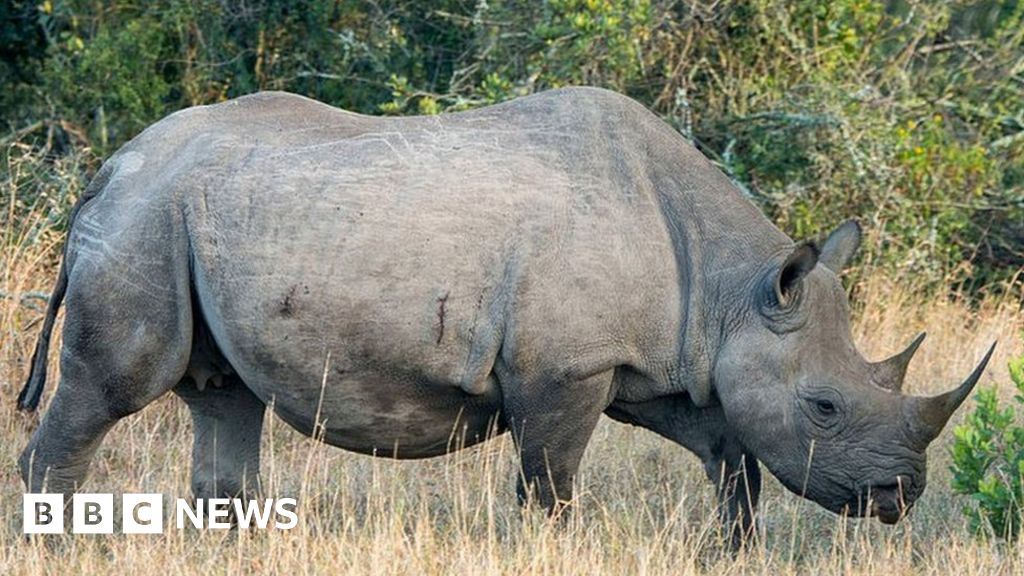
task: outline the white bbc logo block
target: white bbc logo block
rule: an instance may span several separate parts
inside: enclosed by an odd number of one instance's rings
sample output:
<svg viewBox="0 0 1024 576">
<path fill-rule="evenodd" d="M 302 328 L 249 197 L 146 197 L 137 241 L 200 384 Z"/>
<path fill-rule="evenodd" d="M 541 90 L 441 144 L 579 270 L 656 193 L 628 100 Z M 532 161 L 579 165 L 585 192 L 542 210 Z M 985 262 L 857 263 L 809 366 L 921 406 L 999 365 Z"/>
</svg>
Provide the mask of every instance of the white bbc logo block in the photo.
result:
<svg viewBox="0 0 1024 576">
<path fill-rule="evenodd" d="M 163 498 L 161 494 L 124 494 L 122 498 L 122 532 L 126 534 L 158 534 L 163 532 Z"/>
<path fill-rule="evenodd" d="M 72 501 L 72 532 L 78 534 L 112 534 L 114 526 L 113 520 L 114 514 L 114 502 L 112 494 L 74 494 Z"/>
<path fill-rule="evenodd" d="M 23 497 L 23 533 L 28 534 L 60 534 L 64 532 L 64 498 L 62 494 L 48 494 L 26 493 Z"/>
</svg>

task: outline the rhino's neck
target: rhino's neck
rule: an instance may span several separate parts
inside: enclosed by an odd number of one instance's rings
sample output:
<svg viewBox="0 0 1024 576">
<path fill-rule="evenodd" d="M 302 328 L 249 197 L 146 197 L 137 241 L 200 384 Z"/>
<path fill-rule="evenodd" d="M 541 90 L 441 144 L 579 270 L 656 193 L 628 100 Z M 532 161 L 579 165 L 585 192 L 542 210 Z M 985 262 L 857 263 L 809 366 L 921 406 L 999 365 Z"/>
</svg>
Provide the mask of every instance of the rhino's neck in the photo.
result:
<svg viewBox="0 0 1024 576">
<path fill-rule="evenodd" d="M 753 277 L 771 258 L 792 245 L 792 240 L 780 231 L 744 196 L 730 180 L 693 148 L 687 145 L 676 147 L 675 167 L 658 176 L 657 187 L 660 207 L 673 243 L 680 288 L 680 336 L 677 342 L 677 365 L 669 372 L 673 386 L 687 391 L 696 405 L 702 407 L 715 403 L 712 377 L 716 356 L 726 335 L 725 330 L 729 318 L 748 301 Z"/>
</svg>

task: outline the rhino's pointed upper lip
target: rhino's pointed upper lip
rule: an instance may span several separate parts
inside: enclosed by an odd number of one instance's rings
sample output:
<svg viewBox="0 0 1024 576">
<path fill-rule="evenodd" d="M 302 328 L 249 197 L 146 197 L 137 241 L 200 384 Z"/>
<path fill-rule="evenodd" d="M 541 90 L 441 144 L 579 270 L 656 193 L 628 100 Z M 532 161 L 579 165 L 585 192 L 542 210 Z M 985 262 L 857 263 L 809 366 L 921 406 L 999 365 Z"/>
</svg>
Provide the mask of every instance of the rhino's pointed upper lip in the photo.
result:
<svg viewBox="0 0 1024 576">
<path fill-rule="evenodd" d="M 872 501 L 870 507 L 870 515 L 878 517 L 881 522 L 887 524 L 894 524 L 904 517 L 909 511 L 913 504 L 906 504 L 899 500 L 884 500 L 878 499 Z"/>
<path fill-rule="evenodd" d="M 848 508 L 853 513 L 860 516 L 871 517 L 876 517 L 885 524 L 894 524 L 904 517 L 913 506 L 913 500 L 906 497 L 909 493 L 909 483 L 896 482 L 887 484 L 875 484 L 864 490 Z"/>
<path fill-rule="evenodd" d="M 885 508 L 880 508 L 872 514 L 878 517 L 882 523 L 890 525 L 895 524 L 905 515 L 908 510 L 904 510 Z"/>
</svg>

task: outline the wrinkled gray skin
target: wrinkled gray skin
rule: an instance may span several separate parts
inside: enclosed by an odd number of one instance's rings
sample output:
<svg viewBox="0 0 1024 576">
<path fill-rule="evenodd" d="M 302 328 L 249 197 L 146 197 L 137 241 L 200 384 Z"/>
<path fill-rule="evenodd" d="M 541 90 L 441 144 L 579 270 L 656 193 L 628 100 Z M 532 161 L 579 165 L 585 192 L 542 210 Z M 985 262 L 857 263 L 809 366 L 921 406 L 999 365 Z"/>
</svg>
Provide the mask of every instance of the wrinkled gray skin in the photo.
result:
<svg viewBox="0 0 1024 576">
<path fill-rule="evenodd" d="M 727 178 L 672 129 L 631 99 L 602 90 L 580 88 L 553 91 L 470 112 L 430 117 L 378 118 L 347 113 L 298 96 L 271 92 L 178 112 L 146 130 L 107 161 L 76 208 L 65 259 L 21 407 L 35 408 L 45 379 L 45 354 L 56 308 L 67 291 L 60 389 L 20 461 L 28 489 L 71 493 L 82 482 L 91 456 L 112 424 L 172 390 L 187 402 L 195 421 L 193 491 L 200 497 L 258 490 L 259 438 L 266 405 L 297 429 L 348 450 L 404 458 L 434 457 L 511 429 L 522 455 L 521 497 L 529 490 L 550 510 L 571 497 L 573 477 L 600 414 L 653 430 L 698 454 L 723 498 L 723 515 L 740 537 L 750 530 L 760 488 L 760 461 L 790 489 L 832 510 L 896 520 L 925 487 L 925 449 L 974 382 L 937 398 L 909 398 L 897 392 L 912 351 L 872 365 L 852 346 L 845 295 L 837 275 L 857 247 L 861 230 L 852 222 L 841 227 L 821 246 L 793 243 L 740 194 Z"/>
</svg>

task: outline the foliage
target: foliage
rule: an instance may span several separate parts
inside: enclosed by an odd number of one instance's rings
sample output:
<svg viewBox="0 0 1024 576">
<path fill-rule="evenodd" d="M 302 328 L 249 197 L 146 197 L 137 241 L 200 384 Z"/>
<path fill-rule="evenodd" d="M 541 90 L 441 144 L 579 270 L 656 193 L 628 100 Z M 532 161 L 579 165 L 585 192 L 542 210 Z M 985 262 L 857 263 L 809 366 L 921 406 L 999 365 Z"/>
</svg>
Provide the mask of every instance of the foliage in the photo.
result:
<svg viewBox="0 0 1024 576">
<path fill-rule="evenodd" d="M 1001 408 L 995 387 L 978 391 L 976 395 L 977 404 L 975 410 L 964 423 L 954 429 L 955 442 L 951 449 L 953 478 L 952 485 L 955 492 L 970 496 L 973 502 L 963 509 L 975 530 L 981 532 L 990 531 L 1000 537 L 1015 540 L 1021 532 L 1024 509 L 1024 422 L 1017 419 L 1017 409 L 1012 405 Z M 1018 410 L 1024 403 L 1024 356 L 1011 361 L 1009 367 L 1011 378 L 1018 392 L 1014 397 Z"/>
<path fill-rule="evenodd" d="M 973 289 L 1012 276 L 1024 266 L 1024 6 L 1019 0 L 725 0 L 713 3 L 685 0 L 443 0 L 428 2 L 405 0 L 255 0 L 239 3 L 216 0 L 107 0 L 13 1 L 3 6 L 0 112 L 0 122 L 22 139 L 31 126 L 30 140 L 60 155 L 87 147 L 103 158 L 150 123 L 174 110 L 267 89 L 289 90 L 358 112 L 377 114 L 430 114 L 467 109 L 563 85 L 596 84 L 634 96 L 668 121 L 727 172 L 779 225 L 798 238 L 820 234 L 848 217 L 859 217 L 873 233 L 865 261 L 926 280 L 935 287 L 958 281 Z"/>
</svg>

